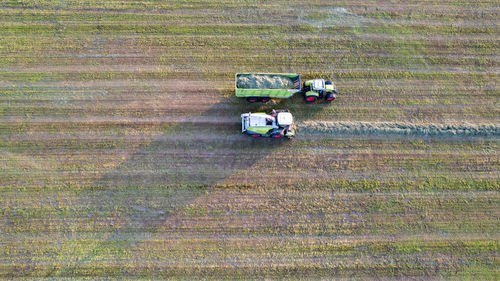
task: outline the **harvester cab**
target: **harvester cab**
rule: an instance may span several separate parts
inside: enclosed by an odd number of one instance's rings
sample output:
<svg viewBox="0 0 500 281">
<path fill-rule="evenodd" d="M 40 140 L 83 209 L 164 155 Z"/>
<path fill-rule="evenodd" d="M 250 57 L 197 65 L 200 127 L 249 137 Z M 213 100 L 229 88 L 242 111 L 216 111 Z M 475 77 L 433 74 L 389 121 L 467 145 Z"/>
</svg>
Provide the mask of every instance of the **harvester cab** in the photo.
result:
<svg viewBox="0 0 500 281">
<path fill-rule="evenodd" d="M 325 101 L 329 102 L 333 101 L 336 97 L 337 89 L 334 83 L 330 80 L 326 81 L 323 79 L 314 79 L 305 81 L 302 90 L 304 94 L 306 102 L 312 102 L 325 97 Z"/>
</svg>

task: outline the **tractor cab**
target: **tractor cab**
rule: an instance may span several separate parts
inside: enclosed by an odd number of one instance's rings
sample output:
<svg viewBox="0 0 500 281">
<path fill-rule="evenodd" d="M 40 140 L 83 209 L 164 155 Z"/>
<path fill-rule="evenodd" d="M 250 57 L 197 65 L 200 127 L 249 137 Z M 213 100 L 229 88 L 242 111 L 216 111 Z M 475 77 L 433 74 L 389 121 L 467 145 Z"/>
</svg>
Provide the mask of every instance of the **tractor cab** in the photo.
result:
<svg viewBox="0 0 500 281">
<path fill-rule="evenodd" d="M 311 85 L 311 90 L 314 91 L 321 91 L 325 90 L 325 83 L 324 79 L 313 79 Z"/>
</svg>

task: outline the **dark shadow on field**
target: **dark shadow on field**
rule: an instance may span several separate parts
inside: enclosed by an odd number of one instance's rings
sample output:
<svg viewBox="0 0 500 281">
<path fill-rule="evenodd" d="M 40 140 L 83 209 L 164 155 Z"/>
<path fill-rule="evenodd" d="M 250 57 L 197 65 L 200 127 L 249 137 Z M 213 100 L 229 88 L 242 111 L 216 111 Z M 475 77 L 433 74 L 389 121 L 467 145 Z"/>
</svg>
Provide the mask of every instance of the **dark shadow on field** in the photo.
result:
<svg viewBox="0 0 500 281">
<path fill-rule="evenodd" d="M 235 171 L 249 168 L 258 160 L 290 141 L 286 139 L 279 140 L 268 138 L 253 138 L 241 133 L 240 113 L 252 111 L 270 111 L 273 107 L 272 105 L 246 104 L 234 97 L 222 99 L 207 110 L 179 122 L 159 125 L 165 128 L 161 135 L 157 136 L 154 140 L 143 145 L 126 160 L 102 177 L 98 182 L 98 186 L 141 186 L 146 187 L 169 186 L 210 186 L 218 183 L 228 177 Z M 228 106 L 233 108 L 228 110 Z"/>
<path fill-rule="evenodd" d="M 100 178 L 95 184 L 96 188 L 90 192 L 95 192 L 109 204 L 105 206 L 94 206 L 95 208 L 112 210 L 118 205 L 127 209 L 122 213 L 125 218 L 120 218 L 124 223 L 101 234 L 105 239 L 87 251 L 86 255 L 78 260 L 74 267 L 90 262 L 104 250 L 111 241 L 125 239 L 123 236 L 132 231 L 160 234 L 168 230 L 165 223 L 190 204 L 204 197 L 208 197 L 219 186 L 227 185 L 227 180 L 238 172 L 251 170 L 257 162 L 267 158 L 271 160 L 275 152 L 285 153 L 295 140 L 263 138 L 253 138 L 241 133 L 240 113 L 261 111 L 268 112 L 272 109 L 301 108 L 314 115 L 325 106 L 320 104 L 306 104 L 303 99 L 303 95 L 299 93 L 287 100 L 275 100 L 265 104 L 259 103 L 251 104 L 240 98 L 235 97 L 233 90 L 220 91 L 220 96 L 230 96 L 221 99 L 206 110 L 179 122 L 159 125 L 164 129 L 161 134 L 138 148 L 130 157 Z M 67 276 L 75 269 L 70 266 L 59 271 L 53 272 L 49 276 Z M 162 198 L 161 208 L 150 206 L 147 201 L 152 198 Z M 230 186 L 247 186 L 248 182 L 244 181 L 231 182 Z M 255 170 L 255 177 L 262 176 L 266 171 Z M 223 121 L 214 121 L 214 117 Z M 135 198 L 130 198 L 131 193 Z"/>
<path fill-rule="evenodd" d="M 153 140 L 142 145 L 126 160 L 100 178 L 96 184 L 100 186 L 140 186 L 144 187 L 171 186 L 210 186 L 218 184 L 238 171 L 249 169 L 258 161 L 293 142 L 287 139 L 255 138 L 242 134 L 240 114 L 247 112 L 269 112 L 273 109 L 290 109 L 294 116 L 313 118 L 323 107 L 332 105 L 321 101 L 311 104 L 305 104 L 302 93 L 297 93 L 291 99 L 273 100 L 267 103 L 248 103 L 245 99 L 234 97 L 234 89 L 218 90 L 221 98 L 206 110 L 178 122 L 160 124 L 163 134 L 156 136 Z M 255 171 L 257 176 L 266 171 Z M 246 182 L 240 182 L 236 184 L 246 184 Z"/>
</svg>

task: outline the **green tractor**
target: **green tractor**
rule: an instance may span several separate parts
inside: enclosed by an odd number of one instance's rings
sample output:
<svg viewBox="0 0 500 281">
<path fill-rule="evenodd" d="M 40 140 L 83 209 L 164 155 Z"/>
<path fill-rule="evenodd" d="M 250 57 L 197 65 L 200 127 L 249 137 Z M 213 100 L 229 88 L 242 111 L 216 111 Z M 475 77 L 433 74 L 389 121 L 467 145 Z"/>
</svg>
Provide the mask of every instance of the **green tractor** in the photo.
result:
<svg viewBox="0 0 500 281">
<path fill-rule="evenodd" d="M 316 100 L 324 98 L 326 102 L 331 102 L 336 98 L 337 90 L 336 86 L 333 82 L 329 80 L 325 82 L 325 79 L 315 79 L 311 80 L 308 80 L 304 82 L 302 90 L 303 91 L 306 102 L 315 102 Z"/>
<path fill-rule="evenodd" d="M 242 133 L 249 135 L 256 138 L 261 137 L 283 138 L 285 137 L 292 138 L 295 134 L 294 118 L 288 110 L 281 110 L 277 111 L 273 110 L 269 115 L 263 112 L 249 113 L 241 114 L 242 126 Z"/>
</svg>

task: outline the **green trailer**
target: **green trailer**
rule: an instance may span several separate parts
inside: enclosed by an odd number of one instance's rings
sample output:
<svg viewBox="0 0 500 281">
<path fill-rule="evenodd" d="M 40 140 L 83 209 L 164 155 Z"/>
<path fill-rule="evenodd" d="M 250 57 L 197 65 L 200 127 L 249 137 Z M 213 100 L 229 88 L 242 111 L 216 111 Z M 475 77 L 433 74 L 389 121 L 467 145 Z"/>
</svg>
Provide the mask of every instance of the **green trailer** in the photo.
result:
<svg viewBox="0 0 500 281">
<path fill-rule="evenodd" d="M 300 84 L 300 75 L 292 73 L 237 73 L 235 76 L 235 96 L 245 98 L 250 102 L 266 102 L 273 98 L 288 98 L 301 91 Z"/>
<path fill-rule="evenodd" d="M 331 102 L 336 98 L 337 90 L 335 84 L 331 81 L 326 81 L 322 79 L 316 79 L 305 81 L 301 89 L 300 75 L 293 73 L 237 73 L 235 76 L 235 95 L 238 97 L 246 98 L 248 102 L 267 102 L 273 98 L 288 98 L 301 91 L 304 95 L 305 102 L 314 102 L 319 99 L 323 99 L 327 102 Z"/>
</svg>

